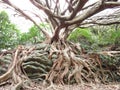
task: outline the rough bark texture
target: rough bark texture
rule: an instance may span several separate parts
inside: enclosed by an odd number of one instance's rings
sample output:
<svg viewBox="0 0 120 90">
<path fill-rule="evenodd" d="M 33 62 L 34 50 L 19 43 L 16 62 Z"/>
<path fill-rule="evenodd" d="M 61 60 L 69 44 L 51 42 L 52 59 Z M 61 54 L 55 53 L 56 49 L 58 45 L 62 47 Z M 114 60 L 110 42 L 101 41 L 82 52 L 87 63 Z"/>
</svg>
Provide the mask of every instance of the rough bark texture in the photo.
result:
<svg viewBox="0 0 120 90">
<path fill-rule="evenodd" d="M 55 68 L 56 70 L 58 67 L 58 71 L 62 71 L 61 73 L 62 75 L 64 71 L 66 73 L 64 77 L 62 77 L 64 83 L 68 83 L 68 76 L 71 71 L 69 78 L 71 80 L 69 83 L 76 83 L 75 77 L 76 78 L 80 78 L 80 75 L 77 77 L 74 76 L 74 74 L 81 70 L 77 69 L 75 62 L 77 62 L 76 60 L 71 62 L 72 64 L 72 65 L 68 67 L 69 71 L 69 72 L 67 72 L 64 65 L 67 61 L 65 61 L 59 57 L 60 53 L 59 56 L 56 52 L 52 53 L 54 55 L 50 55 L 50 50 L 51 46 L 47 44 L 38 44 L 34 46 L 26 46 L 25 49 L 27 50 L 34 47 L 34 48 L 30 53 L 25 59 L 23 62 L 21 67 L 23 67 L 23 73 L 28 75 L 27 76 L 30 78 L 37 81 L 42 81 L 46 79 L 46 75 L 51 72 L 49 72 L 52 67 L 52 72 L 53 70 L 55 74 L 56 72 Z M 83 71 L 80 73 L 84 74 L 81 76 L 83 81 L 91 82 L 92 81 L 93 83 L 95 78 L 97 81 L 98 77 L 101 81 L 99 82 L 106 83 L 104 82 L 115 81 L 120 81 L 120 70 L 119 72 L 120 64 L 120 57 L 112 58 L 111 56 L 111 59 L 116 60 L 113 64 L 111 64 L 107 57 L 103 55 L 102 56 L 98 54 L 90 53 L 92 54 L 86 54 L 80 55 L 81 51 L 80 51 L 77 49 L 75 49 L 75 46 L 71 46 L 74 48 L 74 52 L 76 52 L 76 56 L 83 61 L 78 62 L 78 68 L 82 67 Z M 0 64 L 0 76 L 8 70 L 6 69 L 11 67 L 10 63 L 12 62 L 13 58 L 13 57 L 12 53 L 9 53 L 7 52 L 3 54 L 3 57 L 1 53 Z M 58 66 L 51 67 L 53 66 L 53 62 L 56 62 L 55 64 Z M 60 62 L 64 64 L 62 65 L 59 64 Z M 53 80 L 53 82 L 56 82 L 56 80 Z M 83 65 L 83 66 L 80 64 L 81 62 Z M 86 65 L 85 61 L 86 62 L 88 63 Z M 91 74 L 88 72 L 92 72 Z M 78 83 L 80 83 L 79 80 Z M 77 70 L 79 71 L 74 71 Z M 13 52 L 15 52 L 14 50 Z M 83 62 L 84 60 L 85 62 Z M 59 62 L 58 64 L 57 63 L 58 62 Z M 75 63 L 75 67 L 74 65 Z M 88 80 L 87 78 L 88 76 Z M 96 80 L 95 82 L 97 82 Z M 64 61 L 61 61 L 62 60 Z M 70 78 L 71 76 L 71 79 Z M 106 78 L 103 78 L 104 77 Z M 103 80 L 104 79 L 106 80 Z"/>
<path fill-rule="evenodd" d="M 11 78 L 13 81 L 13 86 L 14 86 L 12 90 L 18 90 L 22 87 L 24 87 L 29 88 L 29 87 L 31 83 L 29 79 L 29 78 L 39 80 L 43 80 L 52 87 L 54 86 L 53 83 L 65 84 L 78 83 L 84 84 L 86 82 L 93 83 L 91 82 L 98 83 L 107 83 L 113 81 L 119 80 L 120 73 L 119 69 L 120 66 L 115 64 L 115 65 L 109 63 L 109 60 L 107 61 L 108 58 L 102 58 L 101 55 L 105 56 L 103 55 L 112 56 L 109 58 L 113 59 L 114 54 L 119 54 L 120 52 L 120 51 L 108 51 L 97 53 L 90 53 L 88 52 L 84 53 L 82 48 L 79 45 L 71 43 L 66 41 L 67 37 L 76 27 L 81 25 L 83 21 L 84 21 L 94 15 L 106 9 L 115 7 L 120 6 L 120 2 L 108 1 L 103 0 L 99 0 L 92 4 L 88 6 L 85 6 L 86 4 L 89 0 L 64 0 L 66 1 L 65 5 L 68 6 L 63 10 L 59 7 L 61 6 L 60 1 L 61 0 L 45 0 L 43 3 L 43 0 L 30 0 L 31 3 L 39 10 L 41 10 L 48 16 L 45 21 L 51 25 L 51 28 L 53 32 L 51 33 L 52 35 L 49 34 L 45 28 L 45 30 L 39 27 L 39 25 L 35 22 L 33 18 L 29 16 L 29 15 L 12 3 L 12 1 L 6 0 L 2 0 L 3 2 L 12 7 L 20 13 L 25 17 L 33 22 L 43 33 L 46 37 L 46 43 L 50 43 L 49 44 L 41 44 L 29 47 L 27 46 L 18 46 L 12 53 L 12 63 L 9 68 L 7 72 L 0 76 L 0 82 L 3 82 Z M 1 54 L 0 58 L 1 57 L 4 57 L 5 54 Z M 118 56 L 117 58 L 117 64 L 119 61 Z M 6 70 L 2 70 L 3 73 Z"/>
</svg>

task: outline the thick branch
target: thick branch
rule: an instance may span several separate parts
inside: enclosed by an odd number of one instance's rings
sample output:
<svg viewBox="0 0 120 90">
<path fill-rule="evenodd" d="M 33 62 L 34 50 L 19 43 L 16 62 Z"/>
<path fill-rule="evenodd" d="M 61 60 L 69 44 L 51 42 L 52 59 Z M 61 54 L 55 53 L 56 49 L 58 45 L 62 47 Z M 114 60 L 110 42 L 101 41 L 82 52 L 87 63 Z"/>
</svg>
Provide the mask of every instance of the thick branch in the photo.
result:
<svg viewBox="0 0 120 90">
<path fill-rule="evenodd" d="M 81 22 L 90 17 L 97 13 L 98 13 L 103 10 L 108 8 L 112 8 L 118 6 L 120 6 L 120 3 L 116 2 L 107 2 L 103 3 L 103 1 L 98 1 L 97 3 L 87 10 L 85 11 L 81 14 L 77 16 L 73 19 L 70 21 L 66 21 L 65 24 L 69 26 L 70 25 L 81 23 Z"/>
<path fill-rule="evenodd" d="M 66 10 L 62 12 L 65 12 L 68 8 L 69 12 L 70 12 L 74 10 L 72 4 L 73 0 L 68 1 L 68 0 L 65 1 L 69 4 L 68 5 L 67 9 L 64 9 Z"/>
<path fill-rule="evenodd" d="M 34 0 L 30 0 L 33 5 L 34 5 L 41 10 L 42 10 L 49 16 L 57 18 L 60 20 L 62 19 L 63 20 L 67 18 L 62 16 L 56 15 L 52 12 L 51 11 L 51 10 L 46 7 L 41 5 L 41 4 Z"/>
<path fill-rule="evenodd" d="M 105 8 L 113 8 L 119 6 L 120 6 L 120 2 L 105 2 L 104 5 L 105 3 Z"/>
<path fill-rule="evenodd" d="M 102 7 L 102 2 L 100 1 L 98 2 L 92 7 L 85 11 L 81 14 L 77 16 L 73 19 L 70 21 L 66 21 L 65 24 L 69 25 L 67 26 L 74 24 L 80 23 L 86 19 L 87 18 L 101 11 L 101 9 L 102 11 L 104 7 Z"/>
<path fill-rule="evenodd" d="M 112 13 L 113 14 L 99 16 L 95 16 L 84 21 L 79 25 L 81 25 L 87 27 L 85 26 L 90 26 L 94 24 L 101 25 L 105 25 L 118 24 L 120 23 L 120 17 L 119 19 L 120 15 L 120 11 L 119 10 Z"/>
<path fill-rule="evenodd" d="M 81 9 L 84 10 L 85 10 L 91 7 L 96 4 L 96 2 L 94 3 L 89 5 Z"/>
<path fill-rule="evenodd" d="M 73 11 L 68 19 L 69 20 L 73 19 L 80 10 L 82 10 L 82 9 L 87 2 L 89 0 L 79 0 L 76 6 L 75 7 L 74 9 L 73 7 Z"/>
<path fill-rule="evenodd" d="M 54 30 L 55 30 L 55 29 L 59 24 L 59 23 L 57 19 L 52 17 L 48 17 L 49 20 Z"/>
</svg>

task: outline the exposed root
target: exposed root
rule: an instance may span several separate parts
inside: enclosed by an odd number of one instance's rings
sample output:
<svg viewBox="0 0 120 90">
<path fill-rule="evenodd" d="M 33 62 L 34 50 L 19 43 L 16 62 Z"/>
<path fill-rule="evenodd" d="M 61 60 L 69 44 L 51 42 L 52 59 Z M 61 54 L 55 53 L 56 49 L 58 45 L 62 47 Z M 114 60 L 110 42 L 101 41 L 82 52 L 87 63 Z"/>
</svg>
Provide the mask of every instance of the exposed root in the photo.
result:
<svg viewBox="0 0 120 90">
<path fill-rule="evenodd" d="M 53 83 L 51 83 L 49 87 L 46 88 L 46 90 L 51 90 L 49 89 L 55 90 L 56 90 L 56 89 Z"/>
<path fill-rule="evenodd" d="M 64 85 L 62 84 L 66 83 L 70 83 L 68 84 L 75 82 L 73 83 L 77 83 L 80 84 L 78 83 L 84 84 L 84 82 L 91 82 L 89 83 L 93 82 L 100 83 L 98 82 L 106 83 L 108 77 L 104 74 L 108 73 L 108 76 L 112 76 L 112 75 L 108 69 L 107 71 L 102 68 L 101 60 L 97 54 L 92 56 L 92 58 L 90 55 L 86 55 L 87 58 L 83 57 L 81 56 L 83 55 L 79 55 L 77 54 L 76 56 L 76 51 L 82 52 L 79 50 L 81 50 L 80 47 L 76 49 L 79 49 L 75 51 L 76 47 L 75 46 L 71 48 L 70 44 L 66 43 L 62 41 L 58 42 L 61 44 L 54 44 L 54 42 L 51 46 L 51 52 L 49 57 L 52 57 L 53 54 L 56 53 L 58 57 L 54 62 L 53 66 L 51 70 L 48 75 L 47 74 L 46 81 L 48 81 L 50 84 L 57 83 Z"/>
<path fill-rule="evenodd" d="M 6 73 L 1 76 L 0 77 L 0 83 L 5 81 L 9 79 L 10 78 L 12 78 L 13 82 L 13 85 L 12 90 L 20 90 L 21 87 L 25 85 L 23 83 L 27 80 L 28 80 L 27 76 L 25 76 L 22 70 L 22 66 L 21 68 L 22 64 L 22 63 L 30 52 L 32 52 L 30 51 L 34 49 L 33 48 L 28 50 L 25 50 L 23 46 L 18 46 L 18 48 L 16 50 L 14 56 L 13 54 L 14 59 L 13 57 L 13 64 L 12 62 L 11 66 Z M 15 87 L 14 85 L 15 83 Z"/>
<path fill-rule="evenodd" d="M 1 82 L 5 81 L 11 77 L 12 73 L 13 69 L 14 70 L 17 60 L 17 58 L 20 48 L 18 48 L 15 53 L 12 66 L 6 73 L 1 76 L 0 77 L 0 82 Z"/>
<path fill-rule="evenodd" d="M 7 72 L 1 76 L 0 77 L 0 83 L 2 83 L 8 80 L 8 79 L 12 79 L 13 83 L 12 84 L 12 90 L 19 90 L 22 86 L 22 88 L 26 88 L 30 89 L 30 84 L 31 86 L 30 80 L 27 75 L 28 75 L 27 72 L 28 69 L 28 73 L 34 72 L 36 73 L 32 73 L 31 77 L 38 76 L 40 77 L 38 81 L 43 81 L 45 78 L 46 83 L 50 85 L 51 86 L 47 88 L 49 89 L 50 88 L 55 89 L 54 84 L 54 83 L 64 85 L 64 84 L 81 83 L 81 85 L 83 85 L 87 82 L 92 83 L 107 83 L 110 81 L 114 80 L 114 77 L 112 72 L 106 66 L 104 69 L 103 65 L 102 67 L 103 63 L 100 57 L 99 53 L 92 53 L 84 54 L 82 51 L 82 50 L 79 45 L 76 46 L 75 44 L 61 41 L 60 42 L 51 44 L 51 48 L 50 46 L 48 47 L 45 45 L 42 46 L 37 48 L 37 47 L 29 48 L 29 49 L 22 46 L 19 46 L 14 52 L 16 53 L 13 53 L 13 60 L 11 65 Z M 46 58 L 49 54 L 49 59 L 51 59 L 51 62 L 49 62 L 48 57 Z M 34 53 L 34 48 L 37 50 L 37 54 L 35 51 Z M 33 79 L 37 81 L 37 77 L 33 78 Z M 4 56 L 2 55 L 4 54 L 0 54 L 0 57 Z M 31 55 L 31 54 L 32 50 L 34 54 Z M 45 47 L 41 49 L 41 47 Z M 32 56 L 27 56 L 30 55 Z"/>
</svg>

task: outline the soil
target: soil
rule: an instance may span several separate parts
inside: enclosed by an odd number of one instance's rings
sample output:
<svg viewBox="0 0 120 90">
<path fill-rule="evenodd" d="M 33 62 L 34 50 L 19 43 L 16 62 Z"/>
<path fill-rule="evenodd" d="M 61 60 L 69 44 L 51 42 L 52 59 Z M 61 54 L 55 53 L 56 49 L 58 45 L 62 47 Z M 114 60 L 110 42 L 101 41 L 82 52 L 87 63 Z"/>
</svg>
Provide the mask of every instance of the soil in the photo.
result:
<svg viewBox="0 0 120 90">
<path fill-rule="evenodd" d="M 21 89 L 19 90 L 120 90 L 120 84 L 111 84 L 107 85 L 103 84 L 92 84 L 88 83 L 90 84 L 78 85 L 55 85 L 52 87 L 44 87 L 43 84 L 31 84 L 33 85 L 27 88 Z M 11 86 L 12 85 L 4 85 L 6 86 L 2 86 L 1 85 L 0 90 L 13 90 Z"/>
</svg>

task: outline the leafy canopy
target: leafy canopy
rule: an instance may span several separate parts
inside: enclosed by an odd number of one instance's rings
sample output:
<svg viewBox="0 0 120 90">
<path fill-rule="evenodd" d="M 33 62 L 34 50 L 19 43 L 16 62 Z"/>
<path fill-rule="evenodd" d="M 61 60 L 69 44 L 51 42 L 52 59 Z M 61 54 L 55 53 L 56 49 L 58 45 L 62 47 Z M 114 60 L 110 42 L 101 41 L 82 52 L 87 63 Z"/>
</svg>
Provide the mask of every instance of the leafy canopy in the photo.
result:
<svg viewBox="0 0 120 90">
<path fill-rule="evenodd" d="M 15 25 L 11 23 L 7 14 L 5 11 L 1 11 L 0 14 L 0 48 L 4 48 L 4 49 L 9 47 L 13 47 L 18 44 L 18 40 L 17 40 L 19 37 L 20 32 L 16 27 Z"/>
<path fill-rule="evenodd" d="M 16 25 L 11 23 L 10 19 L 9 21 L 9 17 L 8 15 L 5 11 L 1 11 L 0 14 L 0 49 L 1 49 L 13 48 L 20 44 L 34 44 L 43 40 L 44 40 L 44 37 L 40 30 L 39 30 L 37 26 L 34 25 L 30 27 L 32 28 L 29 29 L 29 32 L 23 33 L 21 33 L 19 29 L 17 29 Z M 48 28 L 50 27 L 46 24 L 41 23 L 40 26 L 42 28 L 46 27 Z"/>
</svg>

